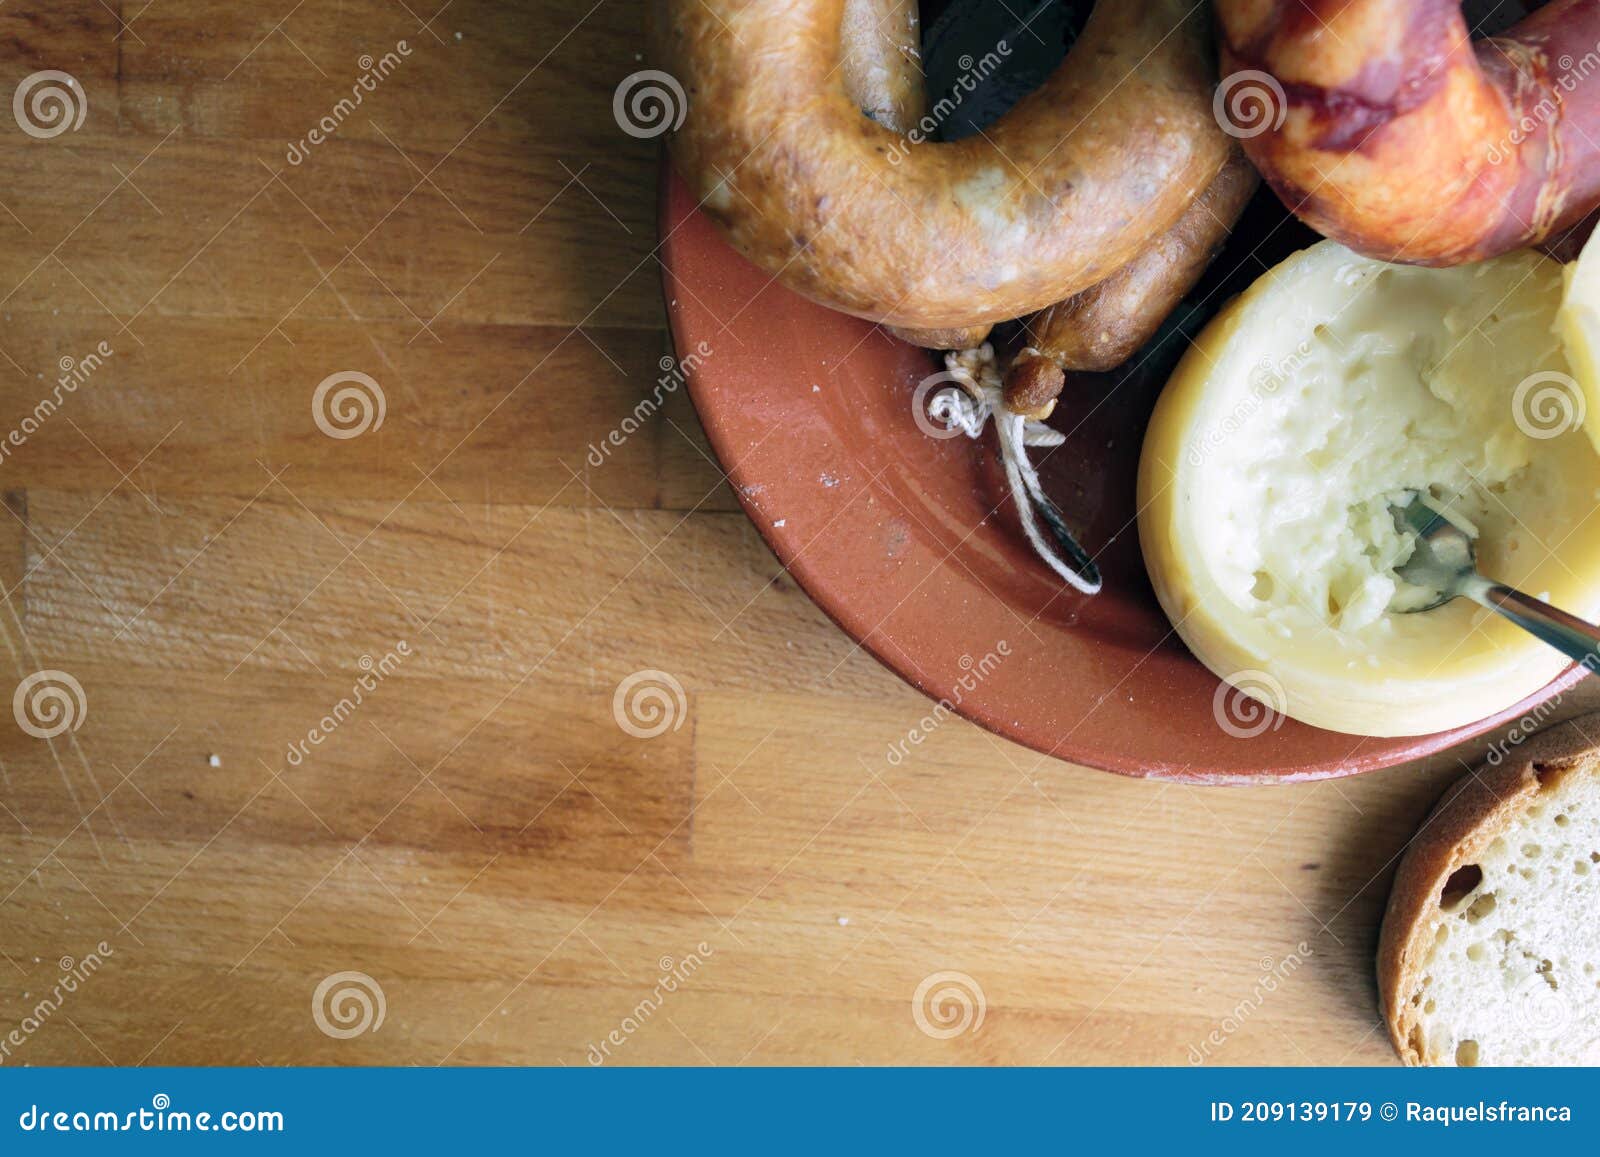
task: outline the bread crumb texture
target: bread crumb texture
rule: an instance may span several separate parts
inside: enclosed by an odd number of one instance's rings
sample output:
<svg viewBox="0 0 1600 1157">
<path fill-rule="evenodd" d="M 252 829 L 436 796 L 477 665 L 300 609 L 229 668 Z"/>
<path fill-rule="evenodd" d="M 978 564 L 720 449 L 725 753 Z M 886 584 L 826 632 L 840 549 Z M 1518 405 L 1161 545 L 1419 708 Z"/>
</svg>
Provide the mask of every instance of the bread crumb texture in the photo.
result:
<svg viewBox="0 0 1600 1157">
<path fill-rule="evenodd" d="M 1411 1047 L 1423 1064 L 1468 1066 L 1600 1064 L 1600 922 L 1594 918 L 1600 906 L 1600 781 L 1590 767 L 1580 773 L 1552 777 L 1521 815 L 1450 875 L 1434 908 L 1432 946 L 1424 948 L 1416 985 L 1407 995 Z"/>
</svg>

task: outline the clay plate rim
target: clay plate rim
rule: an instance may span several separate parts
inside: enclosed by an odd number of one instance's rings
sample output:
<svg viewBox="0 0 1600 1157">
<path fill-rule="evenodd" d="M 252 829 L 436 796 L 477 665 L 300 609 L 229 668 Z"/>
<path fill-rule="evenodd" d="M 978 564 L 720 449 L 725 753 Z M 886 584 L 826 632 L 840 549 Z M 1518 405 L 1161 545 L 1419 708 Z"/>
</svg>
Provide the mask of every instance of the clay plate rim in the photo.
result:
<svg viewBox="0 0 1600 1157">
<path fill-rule="evenodd" d="M 783 481 L 762 475 L 740 452 L 752 421 L 724 390 L 715 360 L 687 375 L 688 389 L 713 451 L 748 516 L 775 555 L 803 591 L 856 644 L 934 702 L 947 701 L 955 713 L 988 730 L 1051 758 L 1128 776 L 1192 784 L 1252 785 L 1315 781 L 1364 774 L 1448 750 L 1522 716 L 1575 685 L 1585 672 L 1575 664 L 1535 695 L 1484 720 L 1448 732 L 1390 739 L 1337 734 L 1287 721 L 1286 727 L 1304 734 L 1308 747 L 1329 746 L 1328 739 L 1350 743 L 1350 751 L 1340 758 L 1289 756 L 1272 768 L 1244 768 L 1211 760 L 1154 760 L 1135 756 L 1080 722 L 1066 740 L 1054 740 L 1049 722 L 1018 709 L 1018 698 L 984 693 L 992 684 L 960 694 L 950 668 L 950 647 L 934 644 L 926 654 L 888 645 L 856 594 L 865 576 L 851 573 L 852 552 L 814 534 L 814 529 L 773 520 L 754 496 Z M 663 156 L 658 207 L 663 288 L 675 349 L 693 348 L 704 325 L 706 287 L 690 285 L 680 271 L 685 265 L 706 264 L 750 275 L 756 272 L 713 231 Z M 773 290 L 799 310 L 816 308 L 784 291 Z M 929 622 L 927 638 L 938 638 L 938 623 Z M 937 591 L 942 573 L 923 580 Z M 1184 657 L 1203 673 L 1197 659 Z"/>
</svg>

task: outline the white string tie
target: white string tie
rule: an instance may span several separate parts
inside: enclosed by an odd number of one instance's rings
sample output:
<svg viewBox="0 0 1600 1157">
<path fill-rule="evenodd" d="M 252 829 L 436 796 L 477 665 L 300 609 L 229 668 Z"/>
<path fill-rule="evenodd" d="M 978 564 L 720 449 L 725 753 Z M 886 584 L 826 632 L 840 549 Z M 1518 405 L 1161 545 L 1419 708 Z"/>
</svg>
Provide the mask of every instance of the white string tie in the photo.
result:
<svg viewBox="0 0 1600 1157">
<path fill-rule="evenodd" d="M 1008 409 L 1004 402 L 1003 379 L 991 344 L 987 343 L 976 349 L 946 353 L 947 377 L 958 387 L 939 390 L 928 402 L 928 416 L 976 440 L 993 419 L 1007 479 L 1026 537 L 1038 556 L 1073 588 L 1089 596 L 1098 593 L 1104 586 L 1097 567 L 1071 534 L 1055 504 L 1046 496 L 1026 450 L 1031 447 L 1054 447 L 1065 443 L 1064 435 L 1043 422 L 1032 420 Z M 1075 566 L 1062 558 L 1064 551 Z"/>
</svg>

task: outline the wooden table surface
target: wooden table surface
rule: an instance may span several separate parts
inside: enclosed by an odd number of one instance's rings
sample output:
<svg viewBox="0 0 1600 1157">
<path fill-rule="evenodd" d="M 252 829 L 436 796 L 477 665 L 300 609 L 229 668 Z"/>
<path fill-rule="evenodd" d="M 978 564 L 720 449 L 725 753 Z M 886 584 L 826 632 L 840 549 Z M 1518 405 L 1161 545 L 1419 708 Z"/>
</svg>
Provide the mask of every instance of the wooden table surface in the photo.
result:
<svg viewBox="0 0 1600 1157">
<path fill-rule="evenodd" d="M 896 766 L 883 755 L 927 711 L 925 701 L 853 646 L 785 576 L 734 502 L 681 391 L 599 471 L 584 456 L 654 385 L 667 346 L 653 220 L 658 144 L 619 131 L 612 93 L 647 62 L 639 0 L 64 1 L 0 6 L 4 92 L 58 69 L 87 116 L 55 135 L 28 103 L 0 132 L 0 448 L 3 689 L 20 688 L 0 749 L 0 1063 L 689 1063 L 1389 1063 L 1375 1012 L 1370 960 L 1394 856 L 1460 760 L 1293 789 L 1197 789 L 1122 779 L 1048 760 L 952 719 Z M 655 669 L 684 688 L 663 735 L 630 735 L 612 713 L 619 684 Z M 1596 704 L 1586 689 L 1557 714 Z"/>
</svg>

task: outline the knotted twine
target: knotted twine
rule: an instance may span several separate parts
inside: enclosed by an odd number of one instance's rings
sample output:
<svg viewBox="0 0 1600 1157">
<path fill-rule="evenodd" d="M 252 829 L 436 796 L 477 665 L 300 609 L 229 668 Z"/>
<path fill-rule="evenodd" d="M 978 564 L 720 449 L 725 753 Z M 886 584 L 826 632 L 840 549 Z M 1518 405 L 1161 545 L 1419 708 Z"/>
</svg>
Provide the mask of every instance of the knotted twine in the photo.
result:
<svg viewBox="0 0 1600 1157">
<path fill-rule="evenodd" d="M 1064 443 L 1065 436 L 1043 422 L 1030 419 L 1005 407 L 1002 375 L 991 344 L 985 343 L 980 348 L 946 353 L 947 378 L 960 388 L 940 389 L 928 402 L 928 415 L 976 441 L 992 419 L 995 427 L 1007 480 L 1026 537 L 1036 554 L 1073 588 L 1089 596 L 1100 592 L 1103 582 L 1097 566 L 1073 536 L 1056 504 L 1045 494 L 1027 451 L 1031 447 L 1055 447 Z"/>
</svg>

